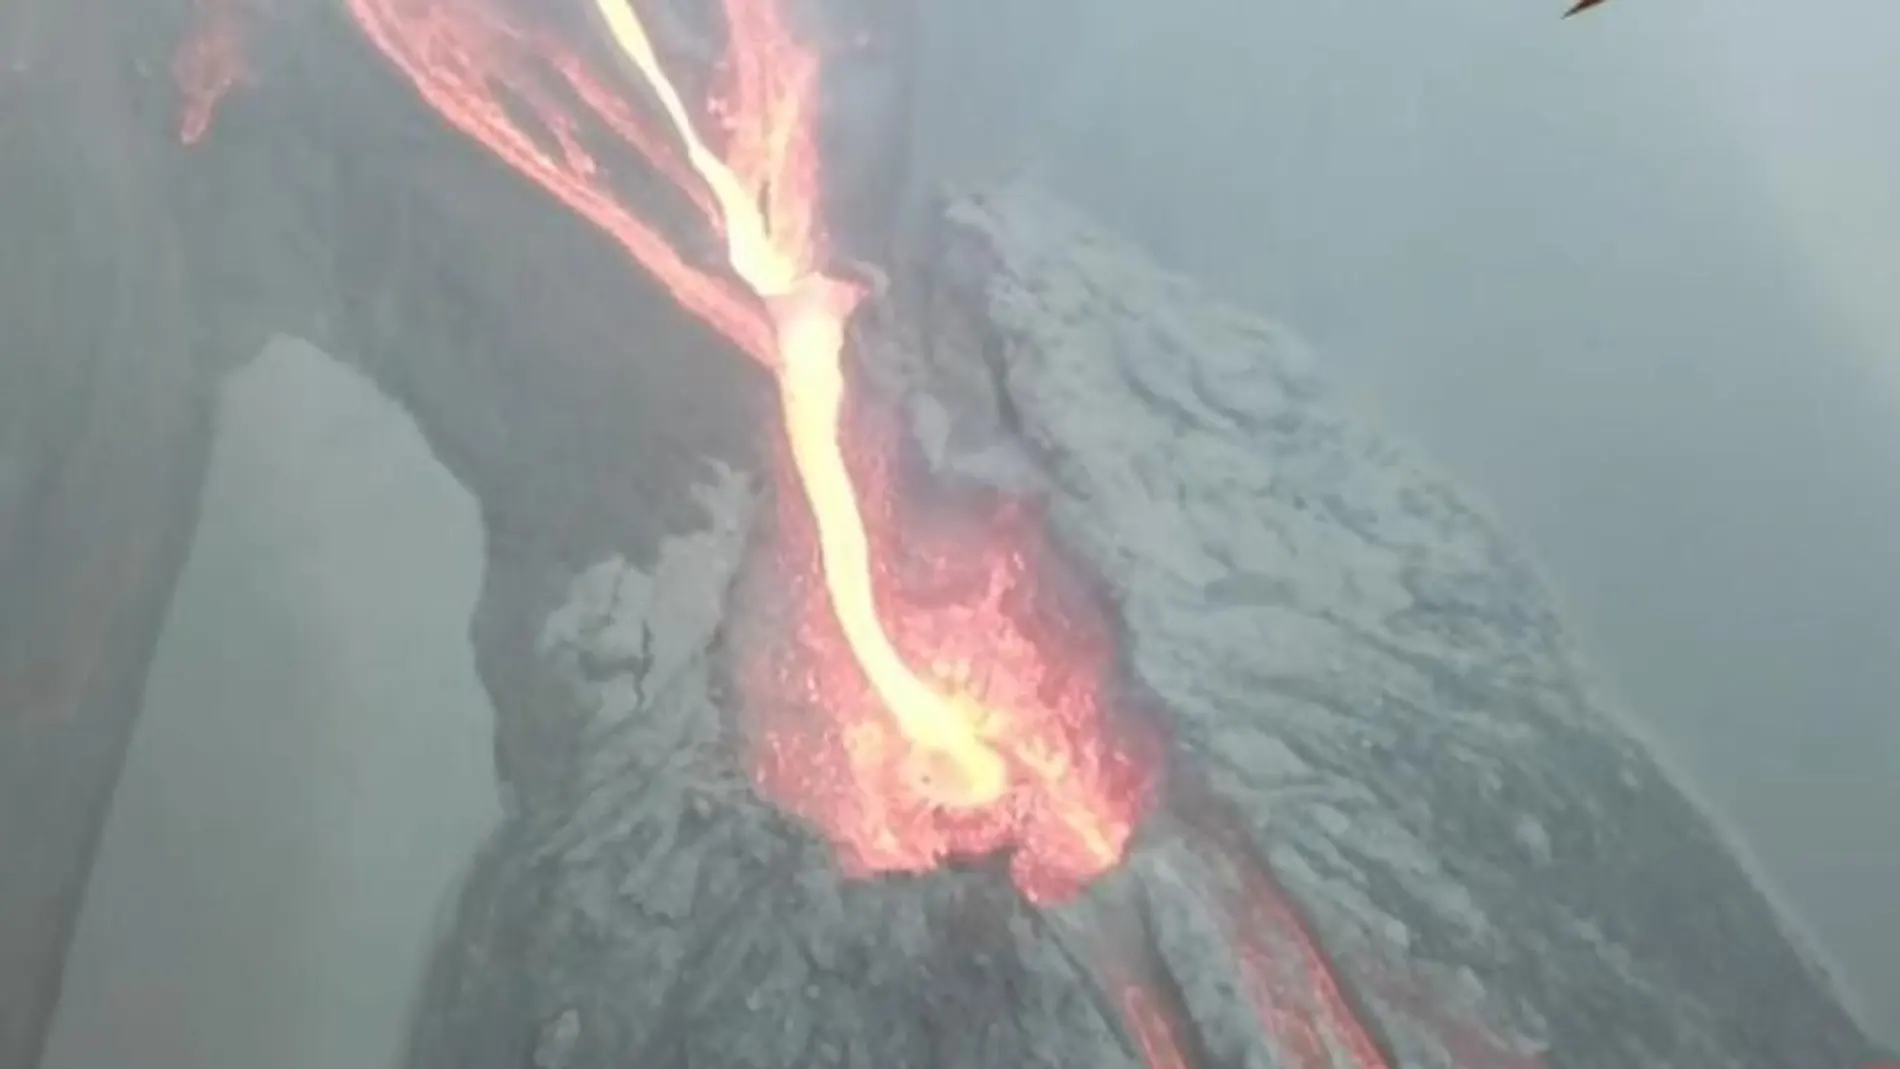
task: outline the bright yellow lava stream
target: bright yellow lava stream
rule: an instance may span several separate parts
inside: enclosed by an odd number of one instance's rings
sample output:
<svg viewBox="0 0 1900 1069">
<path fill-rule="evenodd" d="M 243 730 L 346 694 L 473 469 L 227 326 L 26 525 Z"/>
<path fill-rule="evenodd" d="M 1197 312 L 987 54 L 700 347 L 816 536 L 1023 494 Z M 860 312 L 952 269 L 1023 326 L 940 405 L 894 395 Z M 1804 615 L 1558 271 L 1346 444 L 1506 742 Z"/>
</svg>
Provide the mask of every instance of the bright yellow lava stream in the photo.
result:
<svg viewBox="0 0 1900 1069">
<path fill-rule="evenodd" d="M 948 807 L 978 807 L 997 800 L 1008 789 L 1008 770 L 1000 754 L 982 738 L 987 711 L 972 701 L 954 699 L 931 688 L 905 665 L 878 616 L 873 595 L 870 552 L 859 506 L 838 438 L 844 386 L 840 360 L 845 324 L 862 294 L 855 286 L 817 271 L 812 239 L 817 190 L 768 190 L 768 184 L 797 180 L 795 175 L 764 173 L 747 182 L 701 140 L 629 0 L 594 0 L 616 44 L 652 88 L 686 148 L 689 165 L 700 175 L 718 204 L 731 268 L 767 305 L 776 335 L 781 406 L 795 464 L 816 523 L 827 592 L 845 637 L 874 690 L 917 750 L 909 774 L 927 796 Z M 805 219 L 769 218 L 760 205 L 764 193 L 794 193 L 769 199 L 805 214 Z M 803 132 L 783 129 L 769 132 L 779 142 Z M 810 122 L 802 107 L 781 122 Z M 815 82 L 797 88 L 808 106 Z"/>
</svg>

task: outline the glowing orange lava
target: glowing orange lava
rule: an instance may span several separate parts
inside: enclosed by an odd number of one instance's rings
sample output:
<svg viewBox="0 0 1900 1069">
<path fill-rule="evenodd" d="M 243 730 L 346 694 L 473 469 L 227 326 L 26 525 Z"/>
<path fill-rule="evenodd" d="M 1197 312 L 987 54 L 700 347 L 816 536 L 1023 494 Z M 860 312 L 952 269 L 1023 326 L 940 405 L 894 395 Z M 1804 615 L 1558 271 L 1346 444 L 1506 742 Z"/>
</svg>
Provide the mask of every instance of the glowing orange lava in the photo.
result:
<svg viewBox="0 0 1900 1069">
<path fill-rule="evenodd" d="M 950 859 L 1009 851 L 1013 881 L 1033 900 L 1046 903 L 1071 896 L 1120 860 L 1153 794 L 1156 742 L 1142 722 L 1113 706 L 1102 686 L 1112 676 L 1115 641 L 1104 608 L 1047 537 L 1040 513 L 1021 501 L 934 486 L 925 478 L 904 478 L 922 469 L 893 416 L 872 404 L 847 405 L 850 478 L 862 492 L 876 609 L 904 663 L 919 665 L 932 685 L 984 711 L 981 729 L 1007 762 L 1008 786 L 995 803 L 971 807 L 949 807 L 907 767 L 915 750 L 861 669 L 828 599 L 822 562 L 822 530 L 794 498 L 781 498 L 776 557 L 769 575 L 776 612 L 750 621 L 764 647 L 742 678 L 742 706 L 757 720 L 756 778 L 765 794 L 827 831 L 848 873 L 925 872 Z"/>
<path fill-rule="evenodd" d="M 775 328 L 782 412 L 800 484 L 817 524 L 827 591 L 852 652 L 906 742 L 900 760 L 910 784 L 940 805 L 967 809 L 996 803 L 1009 787 L 1010 772 L 995 743 L 1009 741 L 999 712 L 937 690 L 918 677 L 899 655 L 878 615 L 872 588 L 872 564 L 857 495 L 844 461 L 839 424 L 844 389 L 841 362 L 845 323 L 861 297 L 855 287 L 821 273 L 816 221 L 818 183 L 812 136 L 817 100 L 817 63 L 779 23 L 775 2 L 727 0 L 733 80 L 753 92 L 729 111 L 737 142 L 747 150 L 730 164 L 704 143 L 628 0 L 595 0 L 614 40 L 655 93 L 686 150 L 686 159 L 713 193 L 733 272 L 766 303 Z"/>
<path fill-rule="evenodd" d="M 1190 1069 L 1172 1017 L 1164 1008 L 1156 995 L 1146 986 L 1131 983 L 1121 988 L 1119 1001 L 1122 1014 L 1133 1034 L 1149 1069 Z"/>
<path fill-rule="evenodd" d="M 1242 979 L 1273 1045 L 1291 1069 L 1331 1069 L 1342 1064 L 1357 1069 L 1389 1069 L 1390 1063 L 1338 984 L 1331 962 L 1249 842 L 1234 812 L 1205 794 L 1196 798 L 1187 815 L 1204 857 L 1215 871 L 1224 871 L 1233 881 L 1226 906 Z"/>
<path fill-rule="evenodd" d="M 611 167 L 590 144 L 581 115 L 592 116 L 607 133 L 670 181 L 675 192 L 707 214 L 715 208 L 663 138 L 654 133 L 585 57 L 554 34 L 510 15 L 486 0 L 349 0 L 350 10 L 367 37 L 412 81 L 420 95 L 445 119 L 615 240 L 686 308 L 762 363 L 777 363 L 774 327 L 756 301 L 732 282 L 684 260 L 661 231 L 622 205 Z M 526 112 L 531 123 L 518 118 L 511 104 Z"/>
<path fill-rule="evenodd" d="M 241 13 L 238 8 L 238 0 L 195 0 L 193 30 L 173 56 L 173 75 L 180 92 L 179 138 L 185 144 L 195 144 L 208 132 L 218 104 L 226 93 L 244 77 Z"/>
<path fill-rule="evenodd" d="M 1363 1069 L 1388 1069 L 1386 1060 L 1339 990 L 1330 965 L 1281 891 L 1265 873 L 1243 863 L 1243 893 L 1232 909 L 1235 920 L 1234 933 L 1245 984 L 1271 1037 L 1285 1053 L 1293 1069 L 1326 1069 L 1342 1063 Z"/>
</svg>

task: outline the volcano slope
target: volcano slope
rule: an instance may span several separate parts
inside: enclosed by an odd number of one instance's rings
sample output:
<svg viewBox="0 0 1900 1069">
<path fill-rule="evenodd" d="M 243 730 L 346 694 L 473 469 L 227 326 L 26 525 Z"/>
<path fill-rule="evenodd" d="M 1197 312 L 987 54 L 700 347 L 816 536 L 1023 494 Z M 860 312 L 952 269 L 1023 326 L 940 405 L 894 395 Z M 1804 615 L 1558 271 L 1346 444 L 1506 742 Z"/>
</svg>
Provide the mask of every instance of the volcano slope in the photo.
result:
<svg viewBox="0 0 1900 1069">
<path fill-rule="evenodd" d="M 1389 1064 L 1463 1069 L 1852 1066 L 1869 1050 L 1821 973 L 1795 944 L 1708 822 L 1611 717 L 1528 566 L 1457 490 L 1357 420 L 1281 330 L 1209 300 L 1031 189 L 948 200 L 907 276 L 857 324 L 861 404 L 900 412 L 931 480 L 1033 492 L 1081 570 L 1101 578 L 1118 617 L 1125 693 L 1168 732 L 1170 782 L 1123 864 L 1071 903 L 1028 907 L 998 865 L 979 860 L 921 875 L 846 881 L 824 836 L 760 799 L 745 761 L 744 664 L 789 634 L 773 626 L 772 481 L 746 465 L 706 459 L 697 480 L 698 517 L 663 537 L 651 559 L 563 563 L 520 546 L 494 549 L 475 632 L 513 747 L 502 750 L 514 815 L 480 858 L 420 1002 L 411 1069 L 850 1066 L 1143 1066 L 1143 1041 L 1113 976 L 1132 976 L 1172 1012 L 1181 1064 L 1308 1068 L 1366 1064 L 1264 1026 L 1218 898 L 1224 869 L 1199 843 L 1260 858 L 1285 897 L 1246 921 L 1294 958 L 1303 917 Z M 1281 1010 L 1294 1015 L 1324 981 L 1313 962 L 1287 971 Z"/>
<path fill-rule="evenodd" d="M 1528 572 L 1457 495 L 1348 418 L 1272 328 L 1207 302 L 1053 206 L 1022 192 L 947 205 L 934 244 L 910 252 L 891 301 L 865 310 L 855 344 L 869 410 L 904 411 L 944 482 L 1008 482 L 1044 496 L 1058 537 L 1116 606 L 1129 697 L 1171 737 L 1170 784 L 1125 863 L 1073 904 L 1031 911 L 993 863 L 867 883 L 843 880 L 828 842 L 756 794 L 736 680 L 772 635 L 769 445 L 777 435 L 770 378 L 647 282 L 621 249 L 442 124 L 331 2 L 247 4 L 243 70 L 200 141 L 181 146 L 168 64 L 196 5 L 100 0 L 0 0 L 0 135 L 10 150 L 0 229 L 20 251 L 0 312 L 0 911 L 0 1069 L 31 1069 L 166 597 L 188 547 L 217 378 L 285 330 L 353 362 L 411 411 L 437 454 L 482 503 L 487 571 L 471 637 L 498 716 L 497 765 L 511 815 L 478 862 L 418 1006 L 414 1067 L 1132 1065 L 1139 1062 L 1108 959 L 1180 1008 L 1188 1064 L 1311 1066 L 1293 1039 L 1270 1051 L 1218 908 L 1205 811 L 1221 811 L 1221 857 L 1262 856 L 1328 948 L 1353 1002 L 1401 1065 L 1836 1068 L 1862 1053 L 1859 1036 L 1722 845 L 1593 696 Z M 1257 918 L 1287 948 L 1288 1004 L 1308 1000 L 1319 979 L 1278 907 Z"/>
</svg>

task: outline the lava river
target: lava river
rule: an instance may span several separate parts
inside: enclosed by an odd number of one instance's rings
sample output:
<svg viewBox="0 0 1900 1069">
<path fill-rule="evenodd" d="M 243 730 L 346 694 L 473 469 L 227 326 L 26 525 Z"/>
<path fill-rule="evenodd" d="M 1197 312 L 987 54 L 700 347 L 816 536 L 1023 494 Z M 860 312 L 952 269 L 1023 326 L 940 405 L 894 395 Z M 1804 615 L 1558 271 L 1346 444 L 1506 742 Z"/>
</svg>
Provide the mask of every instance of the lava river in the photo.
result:
<svg viewBox="0 0 1900 1069">
<path fill-rule="evenodd" d="M 827 269 L 815 132 L 821 58 L 784 21 L 776 0 L 723 0 L 725 54 L 711 88 L 676 83 L 646 22 L 629 0 L 593 0 L 566 25 L 509 10 L 501 0 L 347 0 L 356 24 L 440 116 L 612 238 L 675 299 L 777 375 L 784 433 L 783 558 L 796 609 L 783 656 L 764 655 L 752 688 L 760 694 L 802 691 L 804 721 L 765 722 L 751 760 L 761 793 L 824 832 L 849 876 L 927 871 L 955 859 L 1008 854 L 1012 877 L 1027 899 L 1046 906 L 1069 900 L 1119 864 L 1158 794 L 1159 751 L 1140 719 L 1107 707 L 1114 641 L 1099 607 L 1059 635 L 1035 622 L 1061 563 L 1029 502 L 990 501 L 927 527 L 909 528 L 879 442 L 892 441 L 843 418 L 851 400 L 841 350 L 863 289 Z M 1174 816 L 1235 890 L 1224 901 L 1245 984 L 1272 1050 L 1292 1069 L 1384 1069 L 1389 1061 L 1338 989 L 1323 953 L 1246 841 L 1182 812 Z M 1108 951 L 1095 967 L 1151 1069 L 1194 1066 L 1186 1015 L 1146 979 L 1132 952 Z M 241 77 L 229 0 L 199 0 L 203 32 L 181 51 L 182 138 L 204 136 L 218 95 Z M 721 237 L 725 263 L 704 265 L 678 251 L 682 238 L 628 203 L 611 180 L 611 162 L 630 154 L 666 181 L 681 213 Z M 900 555 L 979 593 L 956 604 L 907 598 L 893 576 Z"/>
</svg>

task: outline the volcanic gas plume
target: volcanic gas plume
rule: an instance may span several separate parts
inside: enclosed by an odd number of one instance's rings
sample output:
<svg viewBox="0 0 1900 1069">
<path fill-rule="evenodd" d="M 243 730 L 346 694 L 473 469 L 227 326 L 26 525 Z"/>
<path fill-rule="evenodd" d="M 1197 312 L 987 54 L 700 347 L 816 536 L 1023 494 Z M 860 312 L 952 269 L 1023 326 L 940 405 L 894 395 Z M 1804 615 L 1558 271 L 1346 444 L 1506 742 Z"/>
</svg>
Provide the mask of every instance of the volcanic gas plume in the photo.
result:
<svg viewBox="0 0 1900 1069">
<path fill-rule="evenodd" d="M 1039 905 L 1070 899 L 1119 864 L 1158 793 L 1159 746 L 1141 719 L 1109 706 L 1114 637 L 1100 605 L 1053 590 L 1063 568 L 1031 503 L 987 498 L 918 525 L 888 462 L 898 435 L 890 419 L 843 420 L 851 399 L 842 356 L 848 322 L 865 293 L 830 270 L 819 206 L 815 129 L 822 59 L 784 20 L 775 0 L 723 0 L 725 55 L 710 92 L 693 92 L 668 71 L 663 50 L 630 0 L 589 0 L 594 36 L 484 0 L 348 0 L 359 28 L 443 118 L 615 240 L 678 301 L 776 374 L 785 434 L 780 554 L 793 611 L 782 650 L 764 653 L 742 689 L 754 707 L 769 709 L 750 758 L 760 792 L 823 831 L 849 876 L 928 871 L 951 860 L 1007 853 L 1016 886 Z M 1229 887 L 1227 912 L 1243 978 L 1271 1045 L 1295 1069 L 1382 1069 L 1388 1062 L 1339 990 L 1323 954 L 1243 836 L 1182 811 L 1173 815 Z M 1189 1067 L 1188 1021 L 1113 937 L 1103 934 L 1099 980 L 1152 1069 Z M 181 53 L 182 137 L 195 141 L 239 68 L 229 0 L 200 0 L 204 29 Z M 705 265 L 683 255 L 657 215 L 631 206 L 613 164 L 626 159 L 666 181 L 665 194 L 723 240 L 724 265 Z M 926 599 L 901 575 L 955 579 L 973 597 Z"/>
</svg>

